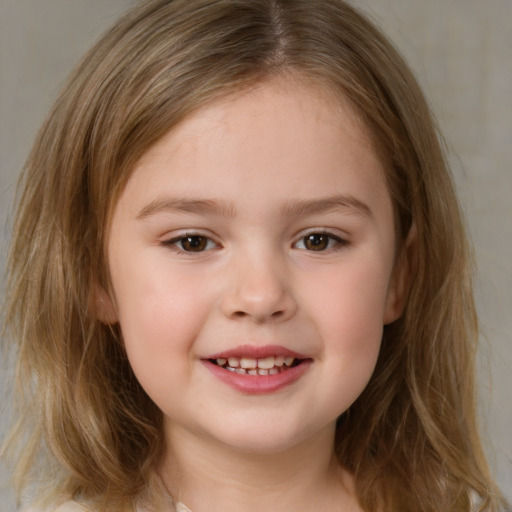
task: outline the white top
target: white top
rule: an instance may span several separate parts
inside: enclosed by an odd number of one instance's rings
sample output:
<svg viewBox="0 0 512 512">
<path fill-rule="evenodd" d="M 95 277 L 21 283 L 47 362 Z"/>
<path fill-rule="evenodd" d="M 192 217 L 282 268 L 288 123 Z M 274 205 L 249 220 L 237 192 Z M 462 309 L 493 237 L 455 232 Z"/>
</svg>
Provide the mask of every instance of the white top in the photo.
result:
<svg viewBox="0 0 512 512">
<path fill-rule="evenodd" d="M 69 501 L 61 505 L 53 511 L 48 512 L 93 512 L 82 505 L 78 503 L 73 501 Z M 181 502 L 176 503 L 173 511 L 170 510 L 169 512 L 191 512 L 189 508 L 182 504 Z M 23 511 L 26 512 L 40 512 L 32 508 Z M 143 512 L 145 511 L 139 508 L 138 512 Z"/>
</svg>

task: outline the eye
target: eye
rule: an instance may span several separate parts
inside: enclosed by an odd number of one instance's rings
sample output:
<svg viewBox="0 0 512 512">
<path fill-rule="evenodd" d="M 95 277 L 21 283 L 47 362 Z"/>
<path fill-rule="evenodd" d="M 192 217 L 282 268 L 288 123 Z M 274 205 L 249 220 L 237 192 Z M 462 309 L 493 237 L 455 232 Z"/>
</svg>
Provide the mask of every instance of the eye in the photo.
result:
<svg viewBox="0 0 512 512">
<path fill-rule="evenodd" d="M 331 234 L 319 232 L 314 232 L 302 237 L 299 241 L 294 244 L 294 248 L 319 252 L 328 250 L 337 247 L 335 246 L 346 244 L 346 242 L 340 238 Z"/>
<path fill-rule="evenodd" d="M 164 245 L 169 245 L 174 246 L 180 251 L 190 253 L 198 253 L 213 249 L 217 247 L 217 245 L 213 240 L 208 237 L 201 235 L 191 234 L 187 234 L 184 236 L 180 236 L 164 242 Z"/>
</svg>

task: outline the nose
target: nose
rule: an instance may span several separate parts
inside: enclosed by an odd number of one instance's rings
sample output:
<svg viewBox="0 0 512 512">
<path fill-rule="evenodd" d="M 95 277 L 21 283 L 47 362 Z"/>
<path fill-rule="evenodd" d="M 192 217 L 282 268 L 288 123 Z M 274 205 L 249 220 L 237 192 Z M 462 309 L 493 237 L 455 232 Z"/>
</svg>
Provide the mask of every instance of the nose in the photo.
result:
<svg viewBox="0 0 512 512">
<path fill-rule="evenodd" d="M 296 314 L 297 304 L 290 289 L 291 281 L 286 270 L 283 266 L 278 264 L 278 258 L 266 257 L 261 256 L 236 262 L 230 268 L 229 288 L 225 293 L 222 300 L 222 311 L 225 316 L 231 319 L 247 319 L 256 323 L 281 322 L 288 320 Z"/>
</svg>

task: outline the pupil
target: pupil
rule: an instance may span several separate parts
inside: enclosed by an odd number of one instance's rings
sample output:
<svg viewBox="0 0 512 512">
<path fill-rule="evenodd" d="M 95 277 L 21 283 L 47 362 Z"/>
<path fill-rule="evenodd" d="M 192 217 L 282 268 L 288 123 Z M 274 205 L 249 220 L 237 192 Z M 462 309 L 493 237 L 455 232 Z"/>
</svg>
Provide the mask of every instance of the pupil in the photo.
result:
<svg viewBox="0 0 512 512">
<path fill-rule="evenodd" d="M 206 246 L 206 238 L 201 236 L 192 236 L 182 239 L 182 246 L 185 250 L 189 251 L 198 252 L 204 250 Z"/>
<path fill-rule="evenodd" d="M 314 234 L 307 236 L 305 242 L 305 246 L 309 249 L 315 251 L 325 250 L 328 245 L 328 236 L 321 234 Z"/>
</svg>

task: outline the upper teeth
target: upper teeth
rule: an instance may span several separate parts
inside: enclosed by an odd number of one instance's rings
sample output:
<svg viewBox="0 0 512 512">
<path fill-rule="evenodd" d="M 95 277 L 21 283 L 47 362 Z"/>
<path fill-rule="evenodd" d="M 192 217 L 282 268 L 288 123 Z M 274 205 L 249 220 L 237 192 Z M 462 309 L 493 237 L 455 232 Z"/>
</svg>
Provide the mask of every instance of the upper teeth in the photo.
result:
<svg viewBox="0 0 512 512">
<path fill-rule="evenodd" d="M 233 368 L 252 369 L 258 369 L 269 370 L 275 367 L 282 367 L 283 365 L 290 366 L 294 363 L 295 358 L 288 356 L 271 356 L 263 358 L 249 358 L 241 357 L 217 358 L 216 363 L 220 366 L 228 365 Z"/>
</svg>

